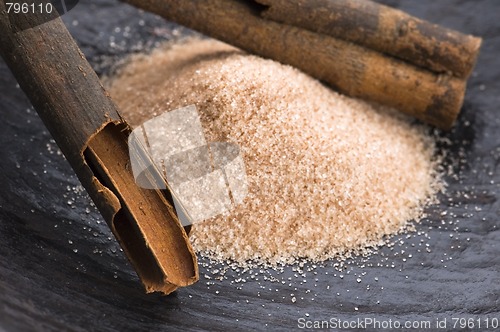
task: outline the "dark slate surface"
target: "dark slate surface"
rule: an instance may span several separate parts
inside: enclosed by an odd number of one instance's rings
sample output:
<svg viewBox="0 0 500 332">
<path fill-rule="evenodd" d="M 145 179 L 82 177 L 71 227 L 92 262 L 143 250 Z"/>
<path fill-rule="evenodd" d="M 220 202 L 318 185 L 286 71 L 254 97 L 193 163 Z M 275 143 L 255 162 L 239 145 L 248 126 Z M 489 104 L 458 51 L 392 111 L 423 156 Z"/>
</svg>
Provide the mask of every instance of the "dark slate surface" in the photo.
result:
<svg viewBox="0 0 500 332">
<path fill-rule="evenodd" d="M 498 201 L 500 181 L 498 170 L 500 163 L 500 2 L 452 0 L 440 1 L 392 1 L 387 3 L 434 22 L 483 37 L 484 43 L 477 67 L 470 81 L 464 106 L 457 126 L 451 133 L 441 134 L 454 142 L 446 148 L 457 176 L 448 178 L 449 187 L 440 204 L 429 208 L 429 217 L 416 227 L 418 232 L 397 237 L 393 246 L 383 248 L 367 260 L 355 258 L 346 262 L 344 271 L 340 272 L 332 266 L 336 261 L 328 262 L 323 266 L 304 265 L 303 272 L 289 266 L 280 272 L 244 272 L 228 271 L 222 281 L 210 279 L 214 271 L 202 266 L 200 283 L 169 296 L 145 295 L 139 281 L 101 218 L 79 186 L 74 175 L 3 62 L 0 61 L 0 246 L 0 331 L 76 330 L 117 331 L 264 329 L 289 330 L 298 326 L 298 319 L 315 320 L 374 318 L 380 321 L 430 321 L 434 330 L 437 320 L 447 320 L 446 330 L 454 330 L 452 318 L 475 318 L 474 328 L 484 330 L 488 318 L 490 325 L 500 318 L 500 205 Z M 168 39 L 174 39 L 187 33 L 184 29 L 111 0 L 83 1 L 72 11 L 64 16 L 65 21 L 98 73 L 105 73 L 126 54 Z"/>
</svg>

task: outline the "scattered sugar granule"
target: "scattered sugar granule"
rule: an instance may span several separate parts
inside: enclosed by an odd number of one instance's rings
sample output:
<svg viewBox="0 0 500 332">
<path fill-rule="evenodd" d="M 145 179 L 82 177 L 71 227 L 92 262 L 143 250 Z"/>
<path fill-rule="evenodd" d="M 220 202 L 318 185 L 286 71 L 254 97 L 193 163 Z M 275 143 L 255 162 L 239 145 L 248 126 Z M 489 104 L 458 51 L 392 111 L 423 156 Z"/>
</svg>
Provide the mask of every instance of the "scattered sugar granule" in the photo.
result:
<svg viewBox="0 0 500 332">
<path fill-rule="evenodd" d="M 411 220 L 420 220 L 424 206 L 435 199 L 435 195 L 442 187 L 435 155 L 435 143 L 427 128 L 396 112 L 339 94 L 296 69 L 273 61 L 250 55 L 219 42 L 204 40 L 159 48 L 150 54 L 134 56 L 106 83 L 113 98 L 130 124 L 136 126 L 167 111 L 193 104 L 198 108 L 207 141 L 223 141 L 236 143 L 241 149 L 246 168 L 249 192 L 243 203 L 230 212 L 194 225 L 190 236 L 195 249 L 212 259 L 223 261 L 230 259 L 242 264 L 249 260 L 271 264 L 295 262 L 297 258 L 319 261 L 352 252 L 365 253 L 367 248 L 381 244 L 387 235 L 395 234 L 405 229 Z"/>
</svg>

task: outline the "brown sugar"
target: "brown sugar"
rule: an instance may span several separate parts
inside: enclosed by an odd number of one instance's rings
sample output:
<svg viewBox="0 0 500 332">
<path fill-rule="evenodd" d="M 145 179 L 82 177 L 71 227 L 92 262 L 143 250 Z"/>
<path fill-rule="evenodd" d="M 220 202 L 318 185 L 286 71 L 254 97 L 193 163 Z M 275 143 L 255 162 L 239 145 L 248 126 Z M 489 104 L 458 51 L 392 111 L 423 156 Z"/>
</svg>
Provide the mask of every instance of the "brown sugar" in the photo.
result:
<svg viewBox="0 0 500 332">
<path fill-rule="evenodd" d="M 225 141 L 235 143 L 240 147 L 247 173 L 248 194 L 243 203 L 231 211 L 194 225 L 191 236 L 194 247 L 203 254 L 218 260 L 230 259 L 242 263 L 249 260 L 267 263 L 291 263 L 300 258 L 319 261 L 354 252 L 366 252 L 367 248 L 381 244 L 389 236 L 407 229 L 412 221 L 421 219 L 425 205 L 432 201 L 442 185 L 437 169 L 434 140 L 428 133 L 428 129 L 393 111 L 340 95 L 312 78 L 289 66 L 247 54 L 219 42 L 204 40 L 160 48 L 147 55 L 133 56 L 106 85 L 125 118 L 134 126 L 165 112 L 192 104 L 197 105 L 207 141 Z"/>
</svg>

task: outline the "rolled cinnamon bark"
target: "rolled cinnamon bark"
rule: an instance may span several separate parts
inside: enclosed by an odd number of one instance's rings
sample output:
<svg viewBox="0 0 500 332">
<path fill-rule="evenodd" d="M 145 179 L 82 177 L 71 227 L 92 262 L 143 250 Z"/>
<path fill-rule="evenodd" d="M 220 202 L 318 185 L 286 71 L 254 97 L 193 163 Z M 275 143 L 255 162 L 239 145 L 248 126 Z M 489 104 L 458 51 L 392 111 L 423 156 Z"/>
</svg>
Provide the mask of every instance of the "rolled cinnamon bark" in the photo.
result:
<svg viewBox="0 0 500 332">
<path fill-rule="evenodd" d="M 449 73 L 460 78 L 467 78 L 471 73 L 476 61 L 481 43 L 481 38 L 468 35 L 416 18 L 402 11 L 367 0 L 255 0 L 266 6 L 261 15 L 265 18 L 345 40 L 395 57 L 437 73 Z"/>
<path fill-rule="evenodd" d="M 187 237 L 171 205 L 161 192 L 143 189 L 136 185 L 130 168 L 127 138 L 130 128 L 120 116 L 116 107 L 101 84 L 97 76 L 74 41 L 61 20 L 54 14 L 7 14 L 4 0 L 0 0 L 0 53 L 77 175 L 110 227 L 138 274 L 148 292 L 158 291 L 167 294 L 180 287 L 194 283 L 198 277 L 198 269 L 195 255 Z"/>
<path fill-rule="evenodd" d="M 453 125 L 462 105 L 465 89 L 465 80 L 448 75 L 440 75 L 364 47 L 333 37 L 265 19 L 259 16 L 263 7 L 253 2 L 246 2 L 231 0 L 122 0 L 125 2 L 146 10 L 252 53 L 294 66 L 350 96 L 362 98 L 394 107 L 423 121 L 447 130 Z"/>
</svg>

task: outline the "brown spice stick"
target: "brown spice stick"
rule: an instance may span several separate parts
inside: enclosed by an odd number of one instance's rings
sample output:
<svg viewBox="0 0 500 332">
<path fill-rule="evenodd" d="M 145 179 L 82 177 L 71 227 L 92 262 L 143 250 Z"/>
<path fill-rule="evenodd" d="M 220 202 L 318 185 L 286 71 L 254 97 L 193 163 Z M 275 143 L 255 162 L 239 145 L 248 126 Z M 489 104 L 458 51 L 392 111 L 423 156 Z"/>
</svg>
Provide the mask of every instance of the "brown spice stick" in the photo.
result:
<svg viewBox="0 0 500 332">
<path fill-rule="evenodd" d="M 146 10 L 252 53 L 279 61 L 296 67 L 316 78 L 324 81 L 347 95 L 358 97 L 394 107 L 423 121 L 448 130 L 453 124 L 461 108 L 465 91 L 465 80 L 447 75 L 440 75 L 366 48 L 329 36 L 264 19 L 260 16 L 261 6 L 254 3 L 231 0 L 122 0 L 125 2 Z"/>
<path fill-rule="evenodd" d="M 402 11 L 367 0 L 255 0 L 268 7 L 262 11 L 262 17 L 327 35 L 355 43 L 368 48 L 399 58 L 415 65 L 440 73 L 450 73 L 460 78 L 467 78 L 471 73 L 476 61 L 482 39 L 439 26 L 412 16 Z"/>
<path fill-rule="evenodd" d="M 179 287 L 194 283 L 198 277 L 196 257 L 185 233 L 172 208 L 162 193 L 139 188 L 135 183 L 131 171 L 126 165 L 129 161 L 127 139 L 130 129 L 121 117 L 106 91 L 60 19 L 54 16 L 25 14 L 7 14 L 4 0 L 1 0 L 0 8 L 0 53 L 76 173 L 82 183 L 109 225 L 140 277 L 148 292 L 157 291 L 167 294 Z"/>
</svg>

